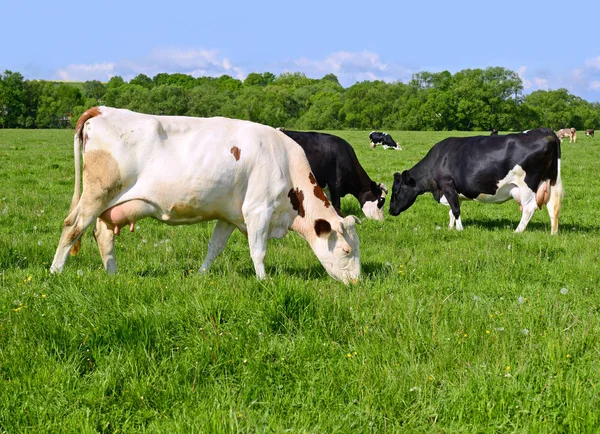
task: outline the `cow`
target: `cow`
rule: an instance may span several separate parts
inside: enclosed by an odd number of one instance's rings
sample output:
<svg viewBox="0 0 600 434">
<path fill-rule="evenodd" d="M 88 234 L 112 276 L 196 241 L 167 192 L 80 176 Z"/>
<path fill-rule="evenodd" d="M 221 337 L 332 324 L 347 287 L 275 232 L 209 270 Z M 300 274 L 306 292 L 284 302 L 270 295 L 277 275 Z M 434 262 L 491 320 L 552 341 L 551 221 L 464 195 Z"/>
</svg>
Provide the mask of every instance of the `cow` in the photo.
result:
<svg viewBox="0 0 600 434">
<path fill-rule="evenodd" d="M 563 128 L 565 129 L 561 129 L 556 133 L 561 142 L 563 138 L 569 137 L 569 143 L 576 143 L 577 138 L 576 133 L 576 129 L 574 128 Z"/>
<path fill-rule="evenodd" d="M 594 129 L 587 129 L 585 134 L 586 134 L 587 137 L 594 137 Z"/>
<path fill-rule="evenodd" d="M 382 144 L 383 149 L 391 148 L 397 150 L 402 150 L 402 149 L 387 132 L 380 132 L 372 131 L 369 135 L 370 142 L 370 146 L 373 150 L 378 144 Z"/>
<path fill-rule="evenodd" d="M 497 136 L 499 131 L 496 128 L 492 128 L 491 131 L 490 135 L 493 136 Z"/>
<path fill-rule="evenodd" d="M 423 159 L 410 169 L 395 174 L 389 211 L 391 215 L 396 216 L 410 207 L 421 193 L 431 192 L 437 201 L 451 207 L 449 228 L 463 229 L 460 214 L 460 199 L 469 199 L 487 203 L 501 203 L 513 198 L 518 202 L 522 211 L 522 218 L 515 232 L 523 232 L 536 209 L 546 203 L 550 218 L 552 235 L 558 233 L 558 216 L 560 211 L 563 192 L 560 169 L 561 156 L 560 141 L 551 129 L 539 128 L 528 132 L 494 136 L 481 136 L 458 138 L 448 138 L 434 145 Z"/>
<path fill-rule="evenodd" d="M 387 189 L 384 184 L 372 181 L 358 160 L 354 150 L 348 142 L 341 138 L 330 134 L 314 132 L 305 132 L 282 130 L 286 135 L 295 141 L 304 149 L 312 171 L 320 187 L 329 189 L 332 205 L 341 216 L 340 201 L 343 196 L 351 194 L 357 198 L 364 213 L 367 218 L 382 221 L 384 217 L 384 206 Z"/>
<path fill-rule="evenodd" d="M 125 225 L 133 231 L 135 222 L 147 216 L 171 225 L 182 225 L 217 219 L 200 272 L 206 272 L 223 249 L 232 232 L 237 228 L 247 237 L 257 279 L 265 278 L 264 262 L 267 239 L 283 237 L 290 228 L 307 241 L 329 275 L 345 283 L 358 281 L 360 273 L 359 240 L 354 226 L 359 220 L 353 216 L 343 218 L 337 214 L 317 183 L 302 148 L 295 142 L 274 128 L 251 122 L 220 117 L 202 118 L 145 115 L 122 109 L 96 107 L 86 111 L 77 122 L 74 139 L 75 169 L 75 191 L 51 268 L 52 273 L 62 272 L 70 250 L 75 254 L 80 246 L 79 241 L 86 228 L 96 223 L 94 233 L 105 269 L 109 274 L 117 271 L 114 255 L 114 238 Z M 83 153 L 82 192 L 80 196 L 81 158 Z"/>
</svg>

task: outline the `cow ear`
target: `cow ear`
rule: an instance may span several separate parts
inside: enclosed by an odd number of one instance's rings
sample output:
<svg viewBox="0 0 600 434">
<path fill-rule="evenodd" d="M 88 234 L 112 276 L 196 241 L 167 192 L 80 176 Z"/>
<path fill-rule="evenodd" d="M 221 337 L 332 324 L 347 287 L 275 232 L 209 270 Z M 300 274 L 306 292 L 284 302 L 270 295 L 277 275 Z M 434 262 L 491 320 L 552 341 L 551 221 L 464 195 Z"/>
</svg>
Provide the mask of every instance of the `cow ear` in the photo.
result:
<svg viewBox="0 0 600 434">
<path fill-rule="evenodd" d="M 414 178 L 411 177 L 409 172 L 407 171 L 409 170 L 404 170 L 402 173 L 402 179 L 407 186 L 412 187 L 416 186 L 416 182 Z"/>
<path fill-rule="evenodd" d="M 362 224 L 361 220 L 356 216 L 354 215 L 350 215 L 344 218 L 345 225 L 344 223 L 344 226 L 346 228 L 355 224 Z"/>
</svg>

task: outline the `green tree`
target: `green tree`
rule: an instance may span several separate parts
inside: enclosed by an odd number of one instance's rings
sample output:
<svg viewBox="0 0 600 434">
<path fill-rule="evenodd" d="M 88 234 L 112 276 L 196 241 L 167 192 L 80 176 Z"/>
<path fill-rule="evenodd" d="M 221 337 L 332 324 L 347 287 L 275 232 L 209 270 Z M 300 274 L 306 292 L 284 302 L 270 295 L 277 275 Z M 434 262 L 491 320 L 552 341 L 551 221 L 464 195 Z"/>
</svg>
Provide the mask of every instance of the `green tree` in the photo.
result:
<svg viewBox="0 0 600 434">
<path fill-rule="evenodd" d="M 163 85 L 156 87 L 150 91 L 151 111 L 152 113 L 160 115 L 185 115 L 188 110 L 188 95 L 186 91 L 183 87 L 176 85 Z"/>
<path fill-rule="evenodd" d="M 264 87 L 274 82 L 275 78 L 275 75 L 269 72 L 261 73 L 252 73 L 248 74 L 248 75 L 244 81 L 244 86 L 259 86 Z"/>
<path fill-rule="evenodd" d="M 20 73 L 7 70 L 2 74 L 0 74 L 0 127 L 10 128 L 25 127 L 25 86 L 23 77 Z"/>
<path fill-rule="evenodd" d="M 130 80 L 129 84 L 132 85 L 138 85 L 148 89 L 152 89 L 154 86 L 154 84 L 151 78 L 144 74 L 138 74 L 137 76 Z"/>
<path fill-rule="evenodd" d="M 84 83 L 83 89 L 83 93 L 87 98 L 91 98 L 96 100 L 98 104 L 105 94 L 107 89 L 100 81 L 96 80 L 91 80 Z"/>
</svg>

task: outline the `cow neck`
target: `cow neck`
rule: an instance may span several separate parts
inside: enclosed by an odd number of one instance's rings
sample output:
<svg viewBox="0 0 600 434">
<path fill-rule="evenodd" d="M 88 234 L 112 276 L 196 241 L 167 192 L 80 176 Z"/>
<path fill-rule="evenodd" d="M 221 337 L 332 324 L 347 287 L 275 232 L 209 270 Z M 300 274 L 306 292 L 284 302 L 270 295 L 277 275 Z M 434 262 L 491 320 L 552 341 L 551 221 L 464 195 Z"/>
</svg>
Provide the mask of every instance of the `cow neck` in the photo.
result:
<svg viewBox="0 0 600 434">
<path fill-rule="evenodd" d="M 425 157 L 409 170 L 409 174 L 415 179 L 417 188 L 421 193 L 426 192 L 431 192 L 435 190 L 436 186 L 432 172 L 433 167 L 432 163 L 434 159 L 430 152 Z"/>
<path fill-rule="evenodd" d="M 317 237 L 315 230 L 315 224 L 316 220 L 321 219 L 325 220 L 332 224 L 340 218 L 334 208 L 330 201 L 326 201 L 330 206 L 326 206 L 325 202 L 315 195 L 315 188 L 321 189 L 316 183 L 312 184 L 309 179 L 310 167 L 304 154 L 300 155 L 293 154 L 290 160 L 290 172 L 294 190 L 298 189 L 303 192 L 303 201 L 304 216 L 297 215 L 292 222 L 291 229 L 299 234 L 307 240 L 311 240 Z"/>
</svg>

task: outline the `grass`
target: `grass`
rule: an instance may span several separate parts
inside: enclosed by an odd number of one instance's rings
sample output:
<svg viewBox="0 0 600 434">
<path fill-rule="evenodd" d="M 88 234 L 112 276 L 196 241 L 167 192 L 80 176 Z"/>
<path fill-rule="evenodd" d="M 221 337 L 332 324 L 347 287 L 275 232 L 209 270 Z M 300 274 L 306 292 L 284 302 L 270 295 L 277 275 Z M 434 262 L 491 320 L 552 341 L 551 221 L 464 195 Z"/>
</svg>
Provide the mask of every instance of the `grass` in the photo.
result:
<svg viewBox="0 0 600 434">
<path fill-rule="evenodd" d="M 48 271 L 72 195 L 73 181 L 72 131 L 0 130 L 0 432 L 529 432 L 598 432 L 600 369 L 599 230 L 598 226 L 600 138 L 579 138 L 578 144 L 563 143 L 563 180 L 566 191 L 558 236 L 551 237 L 547 211 L 537 211 L 524 234 L 513 234 L 521 216 L 515 202 L 498 205 L 462 203 L 463 233 L 447 230 L 448 210 L 426 194 L 398 218 L 387 215 L 383 223 L 364 220 L 359 228 L 364 279 L 356 286 L 345 286 L 329 278 L 306 243 L 294 233 L 268 243 L 266 267 L 269 279 L 256 281 L 245 238 L 237 231 L 207 276 L 198 273 L 214 223 L 172 228 L 150 220 L 139 221 L 136 233 L 120 235 L 115 246 L 120 275 L 106 276 L 91 234 L 85 234 L 81 254 L 68 260 L 63 275 L 51 276 Z M 403 145 L 404 152 L 368 148 L 368 132 L 333 131 L 353 144 L 363 166 L 375 181 L 392 185 L 392 173 L 413 166 L 435 142 L 457 132 L 389 132 Z M 345 212 L 362 216 L 356 200 L 347 196 L 341 205 Z"/>
</svg>

